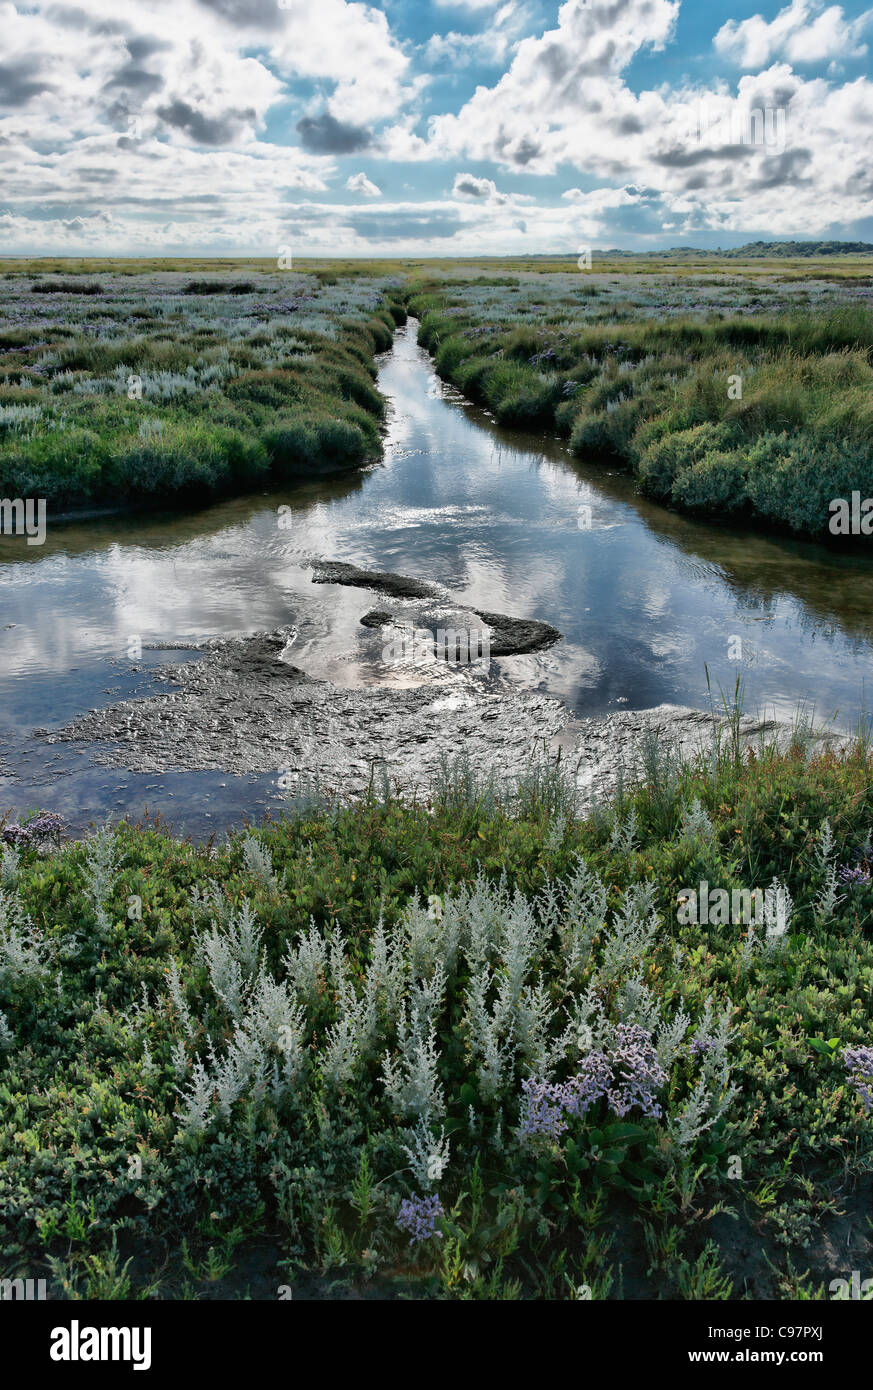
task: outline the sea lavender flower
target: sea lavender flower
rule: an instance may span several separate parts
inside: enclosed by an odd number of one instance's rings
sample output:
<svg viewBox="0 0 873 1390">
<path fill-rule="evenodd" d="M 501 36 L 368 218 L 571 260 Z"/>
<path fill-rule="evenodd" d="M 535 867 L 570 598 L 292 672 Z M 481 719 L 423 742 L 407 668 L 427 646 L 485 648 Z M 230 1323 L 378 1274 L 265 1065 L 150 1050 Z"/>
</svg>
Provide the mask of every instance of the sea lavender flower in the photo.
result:
<svg viewBox="0 0 873 1390">
<path fill-rule="evenodd" d="M 568 1128 L 563 1116 L 562 1088 L 531 1076 L 522 1082 L 524 1097 L 522 1104 L 521 1132 L 524 1137 L 536 1137 L 543 1136 L 555 1140 Z"/>
<path fill-rule="evenodd" d="M 597 1101 L 607 1094 L 613 1078 L 613 1070 L 609 1059 L 603 1052 L 595 1050 L 584 1056 L 579 1070 L 562 1088 L 562 1102 L 567 1113 L 574 1115 L 583 1114 Z"/>
<path fill-rule="evenodd" d="M 410 1246 L 434 1236 L 441 1239 L 442 1233 L 435 1229 L 435 1223 L 438 1216 L 442 1215 L 442 1209 L 438 1193 L 425 1196 L 414 1196 L 401 1202 L 400 1210 L 397 1220 L 398 1227 L 410 1235 Z"/>
<path fill-rule="evenodd" d="M 655 1098 L 654 1092 L 667 1082 L 666 1074 L 657 1059 L 657 1054 L 650 1034 L 638 1024 L 620 1024 L 617 1029 L 617 1045 L 613 1048 L 611 1059 L 619 1085 L 609 1091 L 610 1107 L 618 1117 L 624 1117 L 634 1106 L 639 1106 L 643 1114 L 652 1118 L 660 1118 L 662 1108 Z"/>
<path fill-rule="evenodd" d="M 839 881 L 854 889 L 870 883 L 873 872 L 873 852 L 867 842 L 855 849 L 852 863 L 844 865 L 838 872 Z"/>
<path fill-rule="evenodd" d="M 0 834 L 0 838 L 6 844 L 15 846 L 28 845 L 31 841 L 31 833 L 29 827 L 16 824 L 11 824 L 4 827 Z"/>
<path fill-rule="evenodd" d="M 648 1118 L 659 1118 L 662 1110 L 653 1093 L 667 1082 L 666 1073 L 660 1065 L 651 1035 L 638 1024 L 620 1024 L 616 1031 L 616 1041 L 609 1055 L 596 1049 L 583 1058 L 579 1071 L 565 1083 L 551 1083 L 530 1077 L 521 1084 L 524 1093 L 520 1131 L 524 1137 L 546 1137 L 556 1141 L 567 1128 L 566 1116 L 585 1114 L 590 1107 L 603 1097 L 607 1097 L 610 1108 L 616 1116 L 623 1117 L 637 1105 Z"/>
<path fill-rule="evenodd" d="M 528 359 L 531 366 L 537 366 L 543 363 L 551 363 L 556 359 L 556 354 L 554 349 L 549 348 L 537 354 L 535 354 Z"/>
<path fill-rule="evenodd" d="M 852 887 L 859 887 L 870 882 L 871 876 L 869 864 L 862 860 L 854 866 L 844 866 L 839 870 L 838 877 L 842 883 Z"/>
<path fill-rule="evenodd" d="M 873 1047 L 863 1046 L 856 1048 L 847 1048 L 843 1050 L 843 1059 L 851 1081 L 868 1114 L 873 1110 Z"/>
<path fill-rule="evenodd" d="M 26 828 L 32 837 L 42 839 L 59 836 L 64 826 L 64 822 L 61 816 L 56 813 L 44 812 L 28 822 Z"/>
</svg>

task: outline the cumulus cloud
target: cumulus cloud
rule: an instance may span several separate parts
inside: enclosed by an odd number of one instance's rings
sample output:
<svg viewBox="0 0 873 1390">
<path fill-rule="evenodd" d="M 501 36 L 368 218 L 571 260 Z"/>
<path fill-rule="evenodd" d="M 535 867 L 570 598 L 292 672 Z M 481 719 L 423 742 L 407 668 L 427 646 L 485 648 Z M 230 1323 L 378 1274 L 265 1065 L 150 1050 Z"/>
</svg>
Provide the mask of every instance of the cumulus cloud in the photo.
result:
<svg viewBox="0 0 873 1390">
<path fill-rule="evenodd" d="M 643 47 L 661 48 L 671 36 L 679 10 L 679 0 L 566 0 L 559 12 L 557 28 L 521 41 L 508 70 L 493 88 L 481 86 L 458 113 L 437 117 L 431 122 L 430 141 L 445 158 L 465 154 L 533 172 L 551 172 L 565 155 L 563 132 L 590 112 L 602 109 L 609 84 Z"/>
<path fill-rule="evenodd" d="M 873 10 L 849 19 L 843 6 L 820 0 L 792 0 L 768 21 L 758 15 L 721 26 L 712 51 L 724 70 L 710 81 L 628 79 L 637 56 L 679 43 L 679 0 L 565 0 L 548 26 L 519 0 L 471 0 L 430 10 L 435 32 L 424 44 L 400 38 L 391 23 L 397 12 L 358 0 L 210 0 L 143 0 L 134 8 L 103 0 L 0 0 L 0 163 L 3 249 L 105 253 L 125 249 L 189 253 L 205 247 L 270 256 L 290 236 L 316 254 L 372 252 L 384 244 L 399 254 L 570 251 L 578 245 L 652 244 L 732 231 L 758 235 L 841 235 L 869 220 L 873 179 L 863 159 L 873 113 L 873 85 L 867 76 L 839 80 L 838 63 L 862 52 Z M 407 202 L 363 208 L 360 201 L 383 196 L 359 165 L 372 158 L 403 165 Z M 451 76 L 466 61 L 465 97 L 453 103 Z M 340 183 L 350 195 L 347 208 L 319 198 Z M 526 194 L 506 192 L 521 175 Z"/>
<path fill-rule="evenodd" d="M 22 55 L 16 58 L 0 63 L 0 105 L 13 108 L 26 105 L 32 98 L 40 95 L 48 89 L 50 84 L 42 75 L 38 58 L 33 55 Z"/>
<path fill-rule="evenodd" d="M 157 114 L 166 125 L 182 131 L 198 144 L 217 146 L 223 146 L 234 142 L 244 130 L 256 120 L 256 111 L 250 107 L 245 110 L 224 110 L 214 117 L 182 100 L 177 99 L 167 105 L 157 107 Z"/>
<path fill-rule="evenodd" d="M 450 67 L 454 70 L 477 64 L 493 65 L 503 63 L 530 18 L 527 8 L 513 0 L 499 7 L 494 15 L 488 17 L 487 26 L 481 33 L 474 34 L 452 31 L 432 35 L 424 47 L 424 58 L 429 65 Z"/>
<path fill-rule="evenodd" d="M 823 219 L 848 225 L 871 216 L 857 166 L 873 95 L 873 86 L 865 77 L 839 87 L 820 77 L 800 77 L 786 61 L 742 77 L 733 88 L 723 78 L 706 85 L 687 83 L 635 91 L 627 84 L 626 69 L 644 47 L 658 48 L 672 41 L 679 4 L 669 0 L 569 0 L 560 7 L 557 28 L 523 40 L 503 77 L 493 86 L 481 85 L 457 113 L 438 116 L 430 122 L 426 147 L 433 158 L 492 162 L 500 169 L 541 176 L 574 169 L 607 193 L 631 187 L 659 188 L 665 226 L 672 232 L 721 231 L 746 228 L 776 234 L 820 233 Z"/>
<path fill-rule="evenodd" d="M 407 81 L 410 59 L 391 32 L 386 15 L 380 10 L 362 3 L 348 3 L 344 0 L 320 0 L 314 5 L 289 0 L 282 29 L 271 41 L 270 52 L 282 72 L 303 77 L 328 80 L 335 85 L 327 106 L 330 114 L 340 121 L 363 127 L 396 114 L 423 84 Z"/>
<path fill-rule="evenodd" d="M 338 120 L 326 110 L 316 117 L 304 117 L 296 124 L 304 149 L 317 154 L 351 154 L 367 148 L 371 142 L 371 134 L 363 128 Z"/>
<path fill-rule="evenodd" d="M 725 23 L 715 36 L 715 48 L 745 69 L 762 68 L 780 57 L 797 65 L 821 63 L 822 59 L 858 57 L 866 54 L 867 46 L 859 41 L 873 21 L 873 10 L 868 10 L 852 22 L 848 20 L 842 7 L 838 5 L 824 7 L 820 0 L 794 0 L 769 23 L 759 14 L 739 22 L 731 20 Z"/>
<path fill-rule="evenodd" d="M 451 196 L 456 198 L 491 201 L 505 204 L 506 198 L 499 194 L 495 182 L 486 178 L 478 178 L 469 173 L 458 174 L 455 178 Z"/>
<path fill-rule="evenodd" d="M 360 172 L 347 178 L 345 188 L 352 192 L 361 194 L 367 197 L 377 197 L 381 196 L 381 189 L 367 177 L 365 173 Z"/>
</svg>

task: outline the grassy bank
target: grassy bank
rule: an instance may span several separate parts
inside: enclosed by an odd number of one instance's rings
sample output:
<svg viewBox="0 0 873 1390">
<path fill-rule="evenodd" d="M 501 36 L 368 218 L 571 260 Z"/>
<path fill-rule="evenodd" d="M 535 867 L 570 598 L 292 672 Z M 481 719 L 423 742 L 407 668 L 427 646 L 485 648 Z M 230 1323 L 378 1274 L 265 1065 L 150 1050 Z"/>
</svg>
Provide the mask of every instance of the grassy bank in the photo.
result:
<svg viewBox="0 0 873 1390">
<path fill-rule="evenodd" d="M 325 262 L 281 272 L 267 261 L 141 262 L 8 262 L 0 281 L 0 496 L 46 498 L 54 507 L 194 501 L 361 463 L 379 454 L 383 403 L 374 385 L 374 354 L 387 348 L 409 298 L 440 373 L 510 426 L 557 431 L 580 457 L 617 460 L 636 475 L 643 493 L 682 510 L 720 520 L 750 520 L 805 536 L 827 535 L 831 499 L 873 495 L 873 321 L 869 257 L 737 261 L 698 256 L 598 258 L 594 272 L 581 272 L 559 258 L 461 263 Z"/>
<path fill-rule="evenodd" d="M 747 520 L 810 537 L 827 536 L 832 499 L 873 496 L 873 310 L 867 288 L 819 283 L 812 267 L 802 287 L 773 273 L 767 285 L 738 275 L 646 277 L 645 281 L 578 272 L 535 284 L 516 277 L 418 280 L 409 307 L 421 320 L 420 341 L 434 353 L 437 371 L 508 426 L 557 431 L 580 458 L 618 461 L 634 473 L 642 493 L 685 512 L 720 520 Z"/>
<path fill-rule="evenodd" d="M 285 818 L 215 847 L 183 844 L 157 827 L 104 830 L 85 843 L 54 844 L 52 822 L 4 830 L 0 955 L 0 1275 L 49 1279 L 51 1297 L 279 1297 L 280 1288 L 457 1298 L 829 1298 L 829 1281 L 869 1267 L 870 1231 L 861 1214 L 871 1168 L 873 941 L 870 754 L 863 740 L 845 756 L 817 755 L 800 733 L 792 749 L 745 756 L 727 737 L 712 758 L 683 767 L 652 740 L 639 779 L 583 820 L 561 769 L 540 767 L 512 791 L 482 784 L 468 766 L 445 767 L 426 806 L 375 795 L 348 807 L 300 799 Z M 718 889 L 774 889 L 780 925 L 682 923 L 676 900 L 703 881 Z"/>
<path fill-rule="evenodd" d="M 45 498 L 53 507 L 202 501 L 221 494 L 255 489 L 270 482 L 356 466 L 379 455 L 384 403 L 376 389 L 374 355 L 390 346 L 393 329 L 405 316 L 396 276 L 375 273 L 287 272 L 246 266 L 236 271 L 153 270 L 132 264 L 125 268 L 16 267 L 0 278 L 0 496 Z"/>
</svg>

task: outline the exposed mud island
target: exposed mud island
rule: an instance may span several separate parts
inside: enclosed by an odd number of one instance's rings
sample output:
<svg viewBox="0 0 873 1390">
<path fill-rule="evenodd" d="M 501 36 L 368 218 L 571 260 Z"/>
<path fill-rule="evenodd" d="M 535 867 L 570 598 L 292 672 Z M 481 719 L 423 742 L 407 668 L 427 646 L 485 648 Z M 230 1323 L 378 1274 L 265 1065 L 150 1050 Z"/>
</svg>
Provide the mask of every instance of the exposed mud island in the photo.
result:
<svg viewBox="0 0 873 1390">
<path fill-rule="evenodd" d="M 381 650 L 406 653 L 385 666 L 392 682 L 349 689 L 311 676 L 290 661 L 296 629 L 291 625 L 243 637 L 163 646 L 202 653 L 201 660 L 162 664 L 153 672 L 168 692 L 94 709 L 57 731 L 36 731 L 48 741 L 96 743 L 95 762 L 145 773 L 216 770 L 232 773 L 276 773 L 281 786 L 291 791 L 315 784 L 324 792 L 361 795 L 375 779 L 407 795 L 425 792 L 441 764 L 464 754 L 478 774 L 506 784 L 529 770 L 532 760 L 561 756 L 575 773 L 582 805 L 614 784 L 620 769 L 631 772 L 647 730 L 654 728 L 686 755 L 711 739 L 715 720 L 704 712 L 673 706 L 579 720 L 557 699 L 516 685 L 488 660 L 454 665 L 422 651 L 422 638 L 445 631 L 469 633 L 491 658 L 543 651 L 563 640 L 560 631 L 545 622 L 464 607 L 436 584 L 388 572 L 362 569 L 339 561 L 314 561 L 312 582 L 356 587 L 380 594 L 378 607 L 362 602 L 361 637 L 377 665 Z M 746 741 L 778 729 L 776 722 L 745 717 L 740 731 Z M 412 632 L 419 638 L 414 648 L 396 639 Z"/>
</svg>

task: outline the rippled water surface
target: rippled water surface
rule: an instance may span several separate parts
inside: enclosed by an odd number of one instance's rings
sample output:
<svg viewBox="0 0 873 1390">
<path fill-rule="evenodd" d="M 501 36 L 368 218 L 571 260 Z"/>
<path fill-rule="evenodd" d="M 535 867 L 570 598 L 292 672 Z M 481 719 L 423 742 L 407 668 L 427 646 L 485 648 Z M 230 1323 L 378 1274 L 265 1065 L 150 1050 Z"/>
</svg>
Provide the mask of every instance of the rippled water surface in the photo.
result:
<svg viewBox="0 0 873 1390">
<path fill-rule="evenodd" d="M 383 463 L 361 474 L 229 501 L 196 513 L 103 519 L 50 526 L 45 546 L 28 548 L 23 539 L 0 538 L 0 810 L 59 809 L 78 827 L 107 814 L 161 810 L 177 829 L 199 834 L 278 804 L 276 779 L 225 772 L 150 776 L 111 771 L 94 763 L 93 747 L 45 743 L 32 729 L 58 727 L 85 709 L 156 689 L 148 669 L 168 658 L 160 646 L 295 625 L 291 659 L 310 673 L 350 687 L 389 678 L 365 655 L 359 617 L 378 600 L 366 590 L 312 584 L 310 561 L 328 557 L 436 581 L 476 608 L 544 619 L 564 632 L 564 642 L 546 653 L 496 662 L 500 677 L 546 689 L 582 715 L 671 703 L 708 707 L 706 667 L 714 690 L 732 690 L 738 673 L 746 684 L 746 708 L 788 715 L 802 702 L 845 727 L 856 722 L 873 669 L 873 570 L 867 556 L 692 522 L 638 498 L 626 476 L 578 464 L 562 445 L 503 431 L 437 379 L 409 324 L 382 361 L 379 385 L 391 404 Z M 139 661 L 129 656 L 138 637 L 145 649 Z"/>
</svg>

